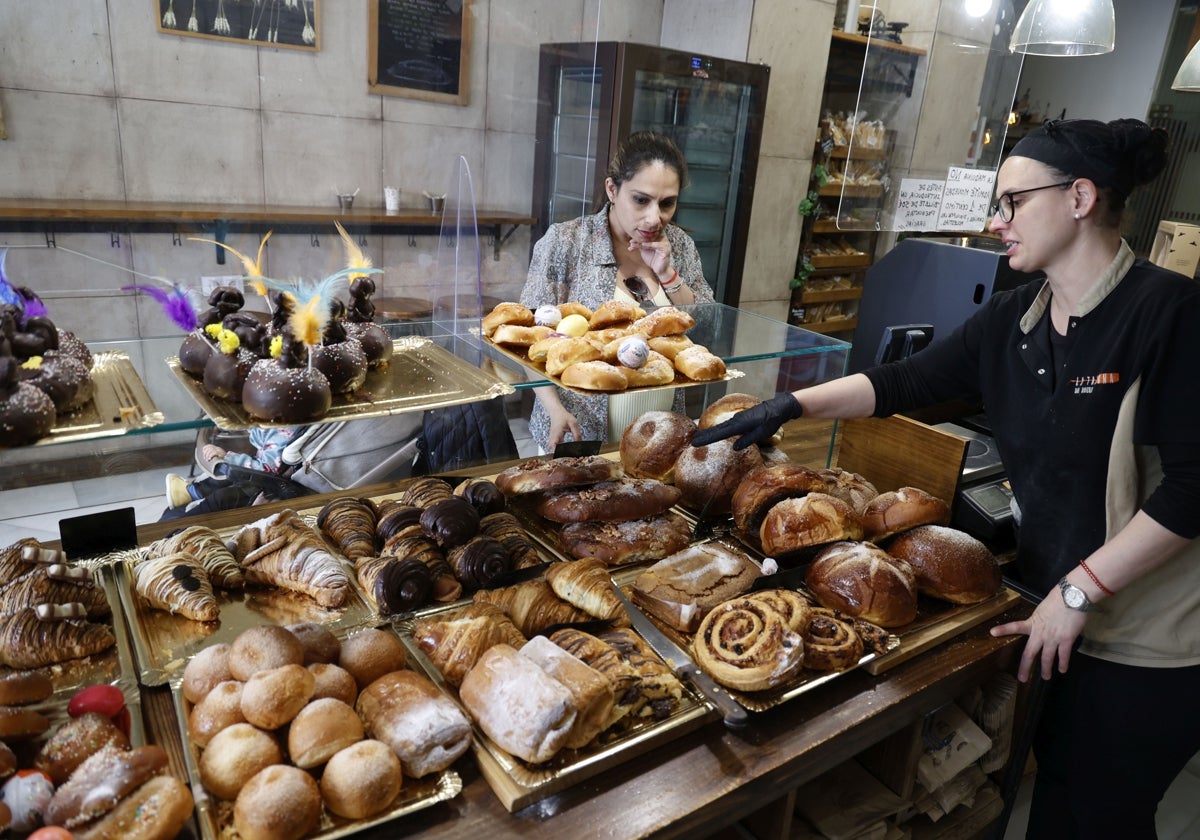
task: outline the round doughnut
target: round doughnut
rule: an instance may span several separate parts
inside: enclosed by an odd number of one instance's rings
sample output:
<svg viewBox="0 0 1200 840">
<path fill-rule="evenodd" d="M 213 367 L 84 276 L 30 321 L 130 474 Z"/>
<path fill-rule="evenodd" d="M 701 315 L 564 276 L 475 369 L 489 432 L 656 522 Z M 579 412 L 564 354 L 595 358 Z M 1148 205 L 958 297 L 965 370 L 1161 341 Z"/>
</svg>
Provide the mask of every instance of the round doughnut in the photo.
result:
<svg viewBox="0 0 1200 840">
<path fill-rule="evenodd" d="M 330 698 L 321 698 L 307 704 L 294 719 L 288 729 L 288 753 L 293 764 L 303 769 L 311 769 L 324 763 L 340 750 L 362 740 L 364 736 L 363 724 L 353 707 L 342 701 Z"/>
<path fill-rule="evenodd" d="M 406 663 L 406 653 L 403 645 L 393 633 L 373 628 L 367 628 L 352 634 L 344 641 L 338 665 L 353 676 L 360 691 L 380 676 L 403 668 Z"/>
<path fill-rule="evenodd" d="M 46 732 L 49 727 L 49 720 L 44 715 L 30 709 L 19 707 L 4 706 L 0 708 L 0 739 L 9 740 L 16 740 L 38 736 Z"/>
<path fill-rule="evenodd" d="M 216 734 L 228 727 L 247 720 L 241 710 L 241 702 L 244 683 L 234 680 L 227 680 L 218 684 L 197 704 L 193 707 L 188 719 L 189 734 L 193 742 L 201 748 L 205 748 Z"/>
<path fill-rule="evenodd" d="M 264 769 L 248 781 L 237 796 L 234 809 L 234 826 L 242 840 L 298 840 L 318 827 L 322 810 L 322 797 L 317 784 L 307 772 L 298 768 L 277 764 Z"/>
<path fill-rule="evenodd" d="M 364 740 L 344 748 L 329 759 L 321 779 L 320 789 L 327 808 L 335 814 L 352 819 L 360 819 L 372 816 L 385 810 L 400 792 L 402 785 L 402 765 L 390 747 L 378 740 Z"/>
<path fill-rule="evenodd" d="M 49 698 L 54 692 L 53 684 L 48 676 L 39 671 L 9 671 L 0 675 L 0 706 L 19 706 L 40 702 Z"/>
<path fill-rule="evenodd" d="M 154 776 L 119 801 L 114 809 L 98 820 L 80 828 L 75 835 L 82 840 L 169 840 L 178 836 L 191 816 L 194 804 L 191 792 L 187 785 L 170 775 Z"/>
<path fill-rule="evenodd" d="M 229 649 L 229 668 L 233 677 L 246 682 L 256 673 L 289 664 L 303 665 L 305 650 L 299 639 L 285 628 L 274 625 L 263 625 L 246 629 L 236 637 Z"/>
<path fill-rule="evenodd" d="M 287 625 L 286 629 L 294 635 L 302 644 L 304 651 L 304 659 L 302 664 L 309 665 L 316 663 L 333 663 L 337 661 L 340 651 L 341 643 L 329 628 L 321 624 L 312 622 Z"/>
<path fill-rule="evenodd" d="M 199 769 L 202 781 L 208 791 L 219 798 L 232 800 L 249 780 L 262 769 L 282 762 L 282 752 L 275 737 L 247 723 L 240 723 L 229 727 L 217 734 L 200 756 Z"/>
<path fill-rule="evenodd" d="M 357 698 L 358 690 L 357 684 L 353 676 L 343 668 L 335 664 L 325 663 L 314 663 L 306 667 L 315 678 L 312 700 L 329 697 L 340 700 L 353 706 Z"/>
<path fill-rule="evenodd" d="M 226 643 L 218 643 L 205 648 L 193 655 L 185 668 L 182 680 L 182 688 L 185 698 L 193 704 L 198 703 L 219 683 L 234 679 L 229 666 L 229 657 L 230 645 Z"/>
<path fill-rule="evenodd" d="M 289 723 L 309 701 L 315 686 L 315 678 L 304 666 L 293 663 L 257 673 L 246 682 L 243 688 L 240 706 L 247 722 L 263 729 L 272 730 Z"/>
</svg>

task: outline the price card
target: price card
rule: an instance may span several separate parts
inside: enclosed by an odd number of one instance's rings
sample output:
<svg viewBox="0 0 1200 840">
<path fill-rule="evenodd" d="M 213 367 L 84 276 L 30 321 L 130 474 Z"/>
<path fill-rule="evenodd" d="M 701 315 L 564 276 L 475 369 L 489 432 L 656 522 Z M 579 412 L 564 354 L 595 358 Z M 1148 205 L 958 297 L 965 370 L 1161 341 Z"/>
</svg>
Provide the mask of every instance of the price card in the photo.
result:
<svg viewBox="0 0 1200 840">
<path fill-rule="evenodd" d="M 950 167 L 944 189 L 936 229 L 954 231 L 982 231 L 987 224 L 995 176 L 994 170 Z"/>
<path fill-rule="evenodd" d="M 936 229 L 945 185 L 945 181 L 930 179 L 902 178 L 894 215 L 894 229 L 900 231 L 910 230 L 923 231 Z"/>
</svg>

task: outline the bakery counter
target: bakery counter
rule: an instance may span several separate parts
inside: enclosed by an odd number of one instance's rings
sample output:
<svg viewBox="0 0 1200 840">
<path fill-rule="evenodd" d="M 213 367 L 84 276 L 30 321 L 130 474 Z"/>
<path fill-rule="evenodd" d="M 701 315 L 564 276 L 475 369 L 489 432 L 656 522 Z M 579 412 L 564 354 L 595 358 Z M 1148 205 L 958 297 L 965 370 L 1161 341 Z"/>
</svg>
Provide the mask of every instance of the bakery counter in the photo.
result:
<svg viewBox="0 0 1200 840">
<path fill-rule="evenodd" d="M 1014 672 L 1023 637 L 991 638 L 987 628 L 1029 613 L 1031 608 L 1020 601 L 1008 611 L 877 676 L 858 670 L 768 711 L 753 715 L 748 729 L 733 733 L 716 721 L 515 813 L 508 813 L 468 756 L 455 763 L 465 785 L 460 796 L 402 818 L 402 822 L 363 831 L 356 836 L 381 839 L 397 835 L 428 838 L 659 837 L 705 836 L 770 806 L 780 819 L 791 811 L 786 793 L 913 724 L 1001 669 Z M 182 749 L 170 692 L 164 688 L 143 688 L 141 696 L 148 734 L 181 762 Z M 204 519 L 214 529 L 240 524 L 286 506 L 278 504 L 218 513 Z M 138 540 L 144 544 L 179 526 L 178 522 L 140 526 Z M 395 489 L 383 486 L 358 490 L 363 496 L 385 495 Z M 323 497 L 307 497 L 305 507 L 323 504 Z M 1019 749 L 1014 760 L 1024 762 Z"/>
</svg>

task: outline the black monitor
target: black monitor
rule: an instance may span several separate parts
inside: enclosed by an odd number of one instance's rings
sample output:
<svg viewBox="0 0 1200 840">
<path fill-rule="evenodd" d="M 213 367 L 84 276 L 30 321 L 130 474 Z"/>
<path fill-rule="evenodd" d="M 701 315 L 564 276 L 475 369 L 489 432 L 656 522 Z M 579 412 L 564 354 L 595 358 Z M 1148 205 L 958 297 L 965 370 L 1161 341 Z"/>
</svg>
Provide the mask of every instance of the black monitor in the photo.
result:
<svg viewBox="0 0 1200 840">
<path fill-rule="evenodd" d="M 930 324 L 908 324 L 904 325 L 891 325 L 883 327 L 881 338 L 874 359 L 874 366 L 907 358 L 927 346 L 933 338 L 935 328 Z"/>
</svg>

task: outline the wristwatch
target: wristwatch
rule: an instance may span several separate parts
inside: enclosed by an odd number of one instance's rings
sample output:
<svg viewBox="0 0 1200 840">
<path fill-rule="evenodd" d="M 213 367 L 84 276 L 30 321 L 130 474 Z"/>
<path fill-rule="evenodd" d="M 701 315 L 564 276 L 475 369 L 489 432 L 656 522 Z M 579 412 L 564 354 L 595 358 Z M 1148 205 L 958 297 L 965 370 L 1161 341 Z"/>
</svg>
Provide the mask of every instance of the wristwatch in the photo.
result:
<svg viewBox="0 0 1200 840">
<path fill-rule="evenodd" d="M 1085 592 L 1067 581 L 1066 576 L 1059 581 L 1059 586 L 1065 606 L 1070 609 L 1082 612 L 1090 611 L 1093 606 Z"/>
</svg>

